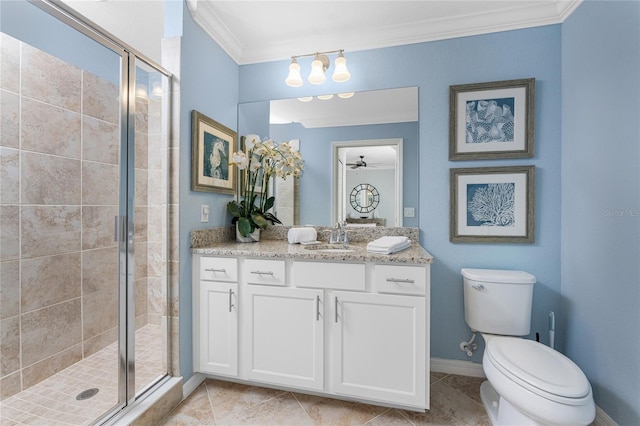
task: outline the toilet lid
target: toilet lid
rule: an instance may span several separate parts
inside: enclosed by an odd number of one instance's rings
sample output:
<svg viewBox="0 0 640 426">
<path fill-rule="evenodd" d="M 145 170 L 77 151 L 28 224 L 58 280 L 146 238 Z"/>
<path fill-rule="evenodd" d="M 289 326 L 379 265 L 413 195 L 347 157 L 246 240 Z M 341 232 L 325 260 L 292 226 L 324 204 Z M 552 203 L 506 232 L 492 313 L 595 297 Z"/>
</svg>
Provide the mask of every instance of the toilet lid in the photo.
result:
<svg viewBox="0 0 640 426">
<path fill-rule="evenodd" d="M 537 394 L 553 399 L 553 395 L 563 398 L 582 398 L 589 394 L 591 387 L 586 377 L 577 365 L 564 355 L 540 343 L 531 340 L 509 337 L 494 337 L 487 343 L 485 351 L 493 365 L 508 377 Z"/>
</svg>

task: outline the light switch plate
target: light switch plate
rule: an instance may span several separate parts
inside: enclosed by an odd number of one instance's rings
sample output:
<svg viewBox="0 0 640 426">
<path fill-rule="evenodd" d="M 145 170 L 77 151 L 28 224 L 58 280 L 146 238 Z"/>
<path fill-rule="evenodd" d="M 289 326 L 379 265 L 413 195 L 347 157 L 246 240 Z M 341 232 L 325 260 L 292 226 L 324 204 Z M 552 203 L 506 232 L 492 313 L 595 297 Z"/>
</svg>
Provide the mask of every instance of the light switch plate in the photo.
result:
<svg viewBox="0 0 640 426">
<path fill-rule="evenodd" d="M 415 209 L 412 207 L 405 207 L 404 210 L 404 217 L 415 217 Z"/>
<path fill-rule="evenodd" d="M 210 206 L 205 204 L 201 206 L 201 216 L 200 221 L 201 223 L 208 222 L 209 220 Z"/>
</svg>

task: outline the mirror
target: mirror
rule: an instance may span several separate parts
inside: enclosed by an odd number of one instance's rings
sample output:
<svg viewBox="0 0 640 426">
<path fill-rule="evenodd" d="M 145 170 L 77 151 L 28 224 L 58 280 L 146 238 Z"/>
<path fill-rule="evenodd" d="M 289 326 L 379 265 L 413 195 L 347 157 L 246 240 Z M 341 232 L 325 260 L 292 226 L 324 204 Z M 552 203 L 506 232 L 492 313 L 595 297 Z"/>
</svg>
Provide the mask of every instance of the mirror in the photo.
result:
<svg viewBox="0 0 640 426">
<path fill-rule="evenodd" d="M 305 162 L 304 172 L 292 192 L 295 202 L 286 201 L 289 211 L 293 209 L 294 213 L 285 215 L 294 218 L 292 223 L 282 222 L 288 225 L 307 224 L 329 226 L 335 223 L 339 215 L 339 207 L 345 210 L 344 217 L 355 220 L 365 220 L 351 208 L 349 196 L 356 183 L 352 184 L 348 174 L 355 172 L 360 175 L 371 174 L 377 169 L 383 170 L 382 160 L 374 159 L 374 153 L 366 150 L 388 145 L 402 148 L 394 152 L 395 164 L 387 172 L 397 175 L 387 189 L 370 180 L 358 182 L 371 184 L 378 190 L 380 198 L 379 206 L 367 214 L 371 222 L 388 226 L 418 226 L 417 217 L 402 217 L 403 207 L 411 207 L 415 210 L 418 206 L 418 87 L 402 88 L 357 92 L 346 98 L 335 96 L 328 100 L 321 100 L 316 97 L 306 103 L 296 98 L 239 104 L 238 115 L 238 135 L 253 133 L 281 142 L 296 139 Z M 359 160 L 363 160 L 368 166 L 351 168 Z M 389 203 L 393 216 L 381 213 Z M 289 196 L 280 197 L 276 192 L 276 202 L 285 201 Z M 337 166 L 344 168 L 344 174 L 336 173 Z M 345 148 L 344 152 L 338 152 L 336 147 Z M 277 206 L 274 214 L 280 218 Z M 344 156 L 339 162 L 337 156 Z M 346 188 L 347 180 L 351 186 Z"/>
<path fill-rule="evenodd" d="M 360 213 L 369 213 L 376 209 L 376 208 L 380 202 L 380 196 L 378 190 L 373 186 L 369 184 L 358 184 L 352 189 L 350 196 L 350 203 L 353 209 Z"/>
</svg>

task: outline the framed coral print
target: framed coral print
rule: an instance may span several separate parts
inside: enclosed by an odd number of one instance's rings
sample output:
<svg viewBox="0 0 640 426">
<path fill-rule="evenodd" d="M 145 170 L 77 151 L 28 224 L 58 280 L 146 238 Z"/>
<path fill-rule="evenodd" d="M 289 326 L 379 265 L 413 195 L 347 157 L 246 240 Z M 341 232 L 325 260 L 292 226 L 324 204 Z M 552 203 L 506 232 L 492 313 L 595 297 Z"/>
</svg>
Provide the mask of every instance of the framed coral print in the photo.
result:
<svg viewBox="0 0 640 426">
<path fill-rule="evenodd" d="M 534 122 L 535 78 L 459 85 L 450 85 L 450 125 L 449 160 L 505 159 L 510 158 L 525 158 L 532 157 L 534 152 Z"/>
<path fill-rule="evenodd" d="M 450 170 L 450 241 L 455 242 L 520 243 L 533 243 L 535 227 L 535 166 L 513 166 L 512 167 L 456 168 Z"/>
<path fill-rule="evenodd" d="M 237 173 L 229 164 L 231 154 L 237 150 L 237 133 L 193 109 L 192 114 L 192 154 L 191 177 L 191 189 L 195 191 L 214 192 L 228 194 L 235 194 L 236 188 Z"/>
</svg>

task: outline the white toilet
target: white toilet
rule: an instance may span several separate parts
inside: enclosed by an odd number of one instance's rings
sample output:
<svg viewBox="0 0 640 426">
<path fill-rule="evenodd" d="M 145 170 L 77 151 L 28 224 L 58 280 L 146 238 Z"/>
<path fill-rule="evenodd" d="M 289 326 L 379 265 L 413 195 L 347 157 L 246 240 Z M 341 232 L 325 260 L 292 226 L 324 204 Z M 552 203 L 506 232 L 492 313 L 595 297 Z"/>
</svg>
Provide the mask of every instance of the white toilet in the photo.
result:
<svg viewBox="0 0 640 426">
<path fill-rule="evenodd" d="M 591 387 L 586 377 L 577 365 L 564 355 L 545 345 L 534 341 L 517 337 L 529 335 L 533 289 L 536 278 L 531 274 L 519 271 L 476 269 L 461 269 L 464 280 L 464 295 L 465 321 L 474 332 L 480 332 L 486 342 L 483 358 L 483 368 L 488 380 L 481 385 L 481 399 L 493 425 L 588 425 L 595 419 L 595 408 Z"/>
</svg>

